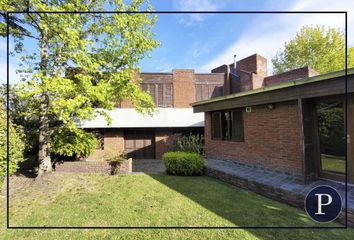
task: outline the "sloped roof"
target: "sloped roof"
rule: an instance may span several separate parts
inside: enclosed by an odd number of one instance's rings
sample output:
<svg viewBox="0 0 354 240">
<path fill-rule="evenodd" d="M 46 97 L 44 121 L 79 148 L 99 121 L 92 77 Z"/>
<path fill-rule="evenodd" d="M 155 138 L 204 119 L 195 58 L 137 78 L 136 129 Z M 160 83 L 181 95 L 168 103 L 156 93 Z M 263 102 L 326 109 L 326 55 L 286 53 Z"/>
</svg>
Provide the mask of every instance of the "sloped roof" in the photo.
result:
<svg viewBox="0 0 354 240">
<path fill-rule="evenodd" d="M 133 108 L 118 108 L 107 112 L 113 121 L 109 126 L 103 116 L 98 116 L 93 120 L 86 120 L 78 123 L 78 127 L 83 128 L 146 128 L 169 127 L 204 127 L 204 113 L 193 113 L 193 108 L 157 108 L 155 113 L 151 116 L 146 114 L 142 114 L 138 112 Z"/>
</svg>

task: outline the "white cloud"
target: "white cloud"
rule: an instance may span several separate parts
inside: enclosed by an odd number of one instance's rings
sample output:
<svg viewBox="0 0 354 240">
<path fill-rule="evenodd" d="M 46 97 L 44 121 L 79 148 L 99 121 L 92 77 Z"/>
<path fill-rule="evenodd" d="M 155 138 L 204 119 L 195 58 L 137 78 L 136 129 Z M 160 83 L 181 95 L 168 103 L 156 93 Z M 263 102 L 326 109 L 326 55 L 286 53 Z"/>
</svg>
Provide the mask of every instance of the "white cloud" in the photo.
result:
<svg viewBox="0 0 354 240">
<path fill-rule="evenodd" d="M 254 19 L 253 26 L 247 29 L 238 40 L 233 43 L 213 59 L 202 66 L 198 67 L 198 71 L 208 72 L 212 69 L 226 63 L 231 63 L 233 60 L 233 55 L 237 53 L 237 59 L 241 59 L 257 52 L 268 59 L 268 71 L 272 72 L 272 65 L 270 60 L 279 49 L 283 46 L 286 41 L 290 40 L 303 25 L 323 25 L 338 28 L 344 30 L 344 14 L 287 14 L 285 15 L 266 15 L 258 16 Z M 349 31 L 354 25 L 354 12 L 350 10 L 354 8 L 354 1 L 311 0 L 313 1 L 301 1 L 293 5 L 289 10 L 307 10 L 336 11 L 344 10 L 348 11 L 348 45 L 354 45 L 354 31 Z"/>
<path fill-rule="evenodd" d="M 160 65 L 155 67 L 155 70 L 158 72 L 170 72 L 172 71 L 172 67 L 168 64 L 163 64 L 165 65 Z"/>
<path fill-rule="evenodd" d="M 173 3 L 173 7 L 178 11 L 215 11 L 219 10 L 224 7 L 226 2 L 224 1 L 201 0 L 174 0 Z M 180 22 L 186 25 L 187 26 L 193 25 L 194 24 L 203 22 L 204 20 L 207 16 L 207 14 L 186 14 L 184 15 L 180 15 Z"/>
</svg>

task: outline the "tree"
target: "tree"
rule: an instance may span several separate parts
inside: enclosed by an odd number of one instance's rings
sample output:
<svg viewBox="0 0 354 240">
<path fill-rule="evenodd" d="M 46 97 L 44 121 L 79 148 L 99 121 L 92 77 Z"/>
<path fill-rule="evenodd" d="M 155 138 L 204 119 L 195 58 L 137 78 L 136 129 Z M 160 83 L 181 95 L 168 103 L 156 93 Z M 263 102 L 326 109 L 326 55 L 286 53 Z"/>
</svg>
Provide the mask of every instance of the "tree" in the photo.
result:
<svg viewBox="0 0 354 240">
<path fill-rule="evenodd" d="M 23 135 L 24 135 L 22 128 L 20 126 L 14 125 L 10 120 L 9 131 L 9 139 L 10 149 L 9 154 L 10 158 L 9 167 L 9 174 L 13 173 L 17 170 L 19 166 L 18 166 L 20 162 L 24 161 L 23 151 L 24 149 Z M 6 171 L 7 153 L 6 155 L 7 147 L 6 140 L 7 128 L 7 124 L 5 106 L 4 102 L 2 98 L 0 98 L 0 183 L 6 175 Z"/>
<path fill-rule="evenodd" d="M 272 60 L 274 71 L 277 74 L 290 70 L 306 66 L 310 66 L 320 73 L 325 73 L 345 69 L 345 41 L 343 32 L 340 31 L 333 28 L 326 28 L 323 26 L 310 27 L 312 26 L 303 26 L 296 35 L 295 38 L 285 43 L 283 51 L 279 50 Z M 348 51 L 348 68 L 354 66 L 354 60 L 349 60 L 354 58 L 354 48 L 350 48 Z"/>
<path fill-rule="evenodd" d="M 129 11 L 152 10 L 148 2 L 141 0 L 134 0 L 129 4 L 125 4 L 123 0 L 83 0 L 45 1 L 41 0 L 27 1 L 7 1 L 1 1 L 0 9 L 25 8 L 35 13 L 11 15 L 9 20 L 10 32 L 14 38 L 16 52 L 22 55 L 23 65 L 21 72 L 27 76 L 25 80 L 15 87 L 15 92 L 19 101 L 26 101 L 26 111 L 21 112 L 22 118 L 26 120 L 38 120 L 38 140 L 39 146 L 38 155 L 39 167 L 38 174 L 52 171 L 52 163 L 51 159 L 52 145 L 59 148 L 53 152 L 60 152 L 68 145 L 79 141 L 67 141 L 68 135 L 74 138 L 79 137 L 81 141 L 86 141 L 82 129 L 77 128 L 77 122 L 93 118 L 98 114 L 104 115 L 109 123 L 109 117 L 105 111 L 111 109 L 118 103 L 124 99 L 130 99 L 139 112 L 149 113 L 153 111 L 154 105 L 150 95 L 139 88 L 140 79 L 135 76 L 139 71 L 138 62 L 145 57 L 159 44 L 153 38 L 151 29 L 156 20 L 156 16 L 149 14 L 132 14 L 128 13 L 110 14 L 97 14 L 37 13 L 47 11 L 55 12 L 62 11 L 104 11 L 109 4 L 109 10 L 120 11 Z M 24 54 L 24 40 L 29 38 L 34 40 L 38 48 L 37 52 Z M 63 133 L 67 134 L 65 139 L 54 137 Z M 92 140 L 89 136 L 87 146 L 92 146 Z"/>
</svg>

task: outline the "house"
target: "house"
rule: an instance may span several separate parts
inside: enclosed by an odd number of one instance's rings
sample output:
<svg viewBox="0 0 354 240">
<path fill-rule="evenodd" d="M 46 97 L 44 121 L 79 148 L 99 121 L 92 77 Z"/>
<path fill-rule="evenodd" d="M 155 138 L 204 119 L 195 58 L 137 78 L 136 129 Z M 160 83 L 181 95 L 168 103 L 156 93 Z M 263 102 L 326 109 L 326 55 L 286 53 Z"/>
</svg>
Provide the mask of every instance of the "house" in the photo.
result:
<svg viewBox="0 0 354 240">
<path fill-rule="evenodd" d="M 141 73 L 140 78 L 142 79 L 141 88 L 149 92 L 156 106 L 156 112 L 152 116 L 148 115 L 143 115 L 135 110 L 129 101 L 124 100 L 118 108 L 108 112 L 113 122 L 109 126 L 103 117 L 98 117 L 93 120 L 84 121 L 79 124 L 80 127 L 97 134 L 100 140 L 96 149 L 93 153 L 87 160 L 96 160 L 101 159 L 111 152 L 124 152 L 130 157 L 134 159 L 160 159 L 162 155 L 168 148 L 169 140 L 177 134 L 203 133 L 204 123 L 204 113 L 194 113 L 190 104 L 196 101 L 204 100 L 223 95 L 224 73 L 206 73 L 208 74 L 195 73 L 194 70 L 180 70 L 176 69 L 169 73 Z"/>
<path fill-rule="evenodd" d="M 211 71 L 215 73 L 225 73 L 224 96 L 198 101 L 192 104 L 195 113 L 204 113 L 205 125 L 205 149 L 207 158 L 219 160 L 227 160 L 253 167 L 269 169 L 298 177 L 306 183 L 320 178 L 341 181 L 345 181 L 345 165 L 347 160 L 348 168 L 348 182 L 354 184 L 354 68 L 347 70 L 347 81 L 346 70 L 320 75 L 308 66 L 271 76 L 267 76 L 267 60 L 261 56 L 256 54 L 229 65 L 223 65 Z M 346 126 L 348 135 L 344 136 Z"/>
</svg>

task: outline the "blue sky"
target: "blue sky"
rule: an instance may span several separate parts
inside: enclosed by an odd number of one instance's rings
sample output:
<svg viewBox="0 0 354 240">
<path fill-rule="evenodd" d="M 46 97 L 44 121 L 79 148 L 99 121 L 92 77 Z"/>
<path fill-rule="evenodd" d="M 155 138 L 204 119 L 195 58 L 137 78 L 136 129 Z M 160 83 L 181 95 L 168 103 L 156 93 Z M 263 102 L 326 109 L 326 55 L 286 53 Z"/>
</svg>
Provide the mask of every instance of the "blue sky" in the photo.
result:
<svg viewBox="0 0 354 240">
<path fill-rule="evenodd" d="M 284 14 L 280 15 L 270 14 L 263 15 L 247 14 L 159 14 L 157 22 L 153 30 L 156 35 L 155 38 L 162 44 L 152 54 L 151 58 L 141 61 L 141 71 L 146 72 L 170 72 L 175 68 L 185 68 L 194 69 L 198 72 L 210 72 L 211 69 L 223 64 L 233 62 L 233 55 L 237 53 L 237 58 L 241 59 L 255 53 L 259 53 L 268 59 L 268 71 L 272 73 L 271 57 L 283 46 L 284 42 L 290 40 L 303 25 L 323 25 L 338 28 L 344 30 L 344 15 L 324 14 L 319 15 L 311 14 Z M 235 10 L 321 10 L 325 11 L 336 10 L 343 10 L 348 11 L 348 42 L 350 46 L 354 46 L 354 31 L 350 30 L 354 28 L 354 1 L 342 0 L 315 0 L 289 1 L 257 0 L 253 1 L 237 0 L 176 0 L 172 1 L 150 0 L 155 10 L 192 11 L 200 11 L 207 10 L 212 11 Z M 6 83 L 6 41 L 2 38 L 0 42 L 0 83 Z M 10 66 L 11 82 L 16 82 L 18 78 L 15 73 L 19 60 L 12 56 Z"/>
</svg>

